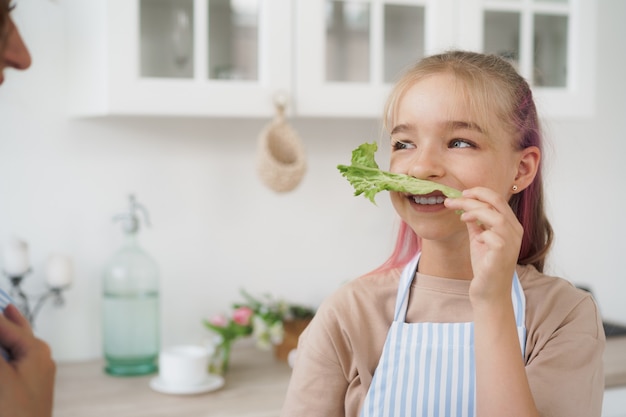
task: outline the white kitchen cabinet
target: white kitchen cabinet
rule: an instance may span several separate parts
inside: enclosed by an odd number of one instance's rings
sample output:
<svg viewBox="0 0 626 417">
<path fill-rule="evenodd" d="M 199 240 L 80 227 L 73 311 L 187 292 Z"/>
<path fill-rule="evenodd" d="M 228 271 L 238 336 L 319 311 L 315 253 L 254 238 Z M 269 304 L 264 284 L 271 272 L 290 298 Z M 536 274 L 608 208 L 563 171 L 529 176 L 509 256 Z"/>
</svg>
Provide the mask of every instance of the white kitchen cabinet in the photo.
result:
<svg viewBox="0 0 626 417">
<path fill-rule="evenodd" d="M 306 115 L 381 116 L 384 100 L 398 71 L 426 55 L 454 48 L 501 54 L 512 60 L 522 75 L 531 82 L 541 115 L 548 117 L 571 117 L 590 116 L 593 112 L 594 71 L 595 5 L 594 0 L 347 0 L 322 1 L 300 0 L 297 5 L 296 91 L 298 112 Z M 332 67 L 337 66 L 344 72 L 337 76 Z M 343 20 L 343 25 L 336 24 L 338 14 Z M 341 3 L 341 12 L 336 11 Z"/>
<path fill-rule="evenodd" d="M 460 14 L 458 43 L 460 47 L 508 56 L 517 64 L 519 72 L 533 85 L 534 95 L 541 114 L 551 117 L 588 117 L 593 115 L 594 109 L 595 72 L 596 0 L 457 0 Z"/>
<path fill-rule="evenodd" d="M 274 112 L 274 95 L 278 92 L 288 92 L 291 87 L 291 52 L 292 0 L 115 0 L 67 0 L 70 49 L 70 113 L 81 116 L 118 115 L 227 116 L 267 116 Z"/>
<path fill-rule="evenodd" d="M 396 76 L 405 67 L 429 51 L 437 50 L 435 44 L 438 36 L 430 36 L 438 9 L 438 0 L 385 1 L 379 0 L 332 0 L 324 1 L 298 0 L 296 10 L 296 74 L 294 78 L 298 114 L 318 116 L 381 117 L 385 99 Z"/>
<path fill-rule="evenodd" d="M 275 113 L 274 98 L 280 94 L 287 99 L 287 114 L 305 117 L 380 117 L 385 98 L 398 74 L 422 56 L 455 47 L 503 54 L 514 60 L 521 73 L 533 83 L 538 104 L 544 116 L 586 116 L 593 112 L 593 52 L 595 27 L 595 6 L 593 0 L 89 0 L 69 0 L 71 112 L 76 115 L 143 115 L 269 117 Z"/>
</svg>

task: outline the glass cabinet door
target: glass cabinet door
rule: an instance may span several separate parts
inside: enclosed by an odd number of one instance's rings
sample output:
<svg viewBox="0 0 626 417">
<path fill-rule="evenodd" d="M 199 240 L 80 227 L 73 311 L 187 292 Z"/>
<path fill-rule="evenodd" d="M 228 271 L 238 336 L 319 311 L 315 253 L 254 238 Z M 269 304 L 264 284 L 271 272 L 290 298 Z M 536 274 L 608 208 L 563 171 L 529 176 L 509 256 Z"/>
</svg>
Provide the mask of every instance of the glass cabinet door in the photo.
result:
<svg viewBox="0 0 626 417">
<path fill-rule="evenodd" d="M 404 68 L 424 56 L 425 42 L 425 6 L 416 4 L 389 4 L 375 5 L 381 8 L 382 14 L 374 15 L 372 2 L 337 0 L 325 0 L 326 16 L 325 52 L 326 72 L 326 82 L 355 82 L 368 83 L 375 82 L 392 83 Z M 377 46 L 374 41 L 382 36 L 382 43 Z M 372 56 L 377 56 L 381 62 L 372 61 Z M 374 76 L 382 71 L 381 80 Z M 383 33 L 373 33 L 374 28 Z M 381 20 L 372 22 L 372 18 Z M 372 50 L 377 47 L 381 50 Z"/>
<path fill-rule="evenodd" d="M 254 81 L 258 80 L 259 62 L 259 11 L 260 5 L 258 0 L 209 0 L 208 9 L 208 78 L 224 80 L 243 80 Z"/>
<path fill-rule="evenodd" d="M 214 80 L 240 80 L 257 81 L 259 69 L 259 22 L 260 0 L 205 0 L 201 7 L 194 8 L 194 0 L 140 0 L 140 77 L 175 78 L 188 78 L 201 77 Z M 200 51 L 199 56 L 195 57 L 194 44 L 196 37 L 201 39 L 206 37 L 206 51 Z M 195 74 L 194 61 L 206 59 L 207 74 Z M 206 16 L 194 16 L 206 8 Z M 196 27 L 195 21 L 206 23 Z"/>
<path fill-rule="evenodd" d="M 326 80 L 332 82 L 370 82 L 370 25 L 371 16 L 369 3 L 365 2 L 327 0 L 325 6 L 325 48 Z"/>
<path fill-rule="evenodd" d="M 296 5 L 297 13 L 296 27 L 297 35 L 296 55 L 298 72 L 297 77 L 298 111 L 310 115 L 333 114 L 337 116 L 359 116 L 376 117 L 381 115 L 384 99 L 390 86 L 404 69 L 424 56 L 426 46 L 426 10 L 430 1 L 408 0 L 397 1 L 377 0 L 299 0 Z"/>
<path fill-rule="evenodd" d="M 519 70 L 534 86 L 547 87 L 567 87 L 569 36 L 569 26 L 570 4 L 568 0 L 530 0 L 514 2 L 510 0 L 500 0 L 486 6 L 484 12 L 484 39 L 483 48 L 485 52 L 497 54 L 505 57 L 515 63 Z"/>
<path fill-rule="evenodd" d="M 533 57 L 534 63 L 533 84 L 537 86 L 554 87 L 567 87 L 568 63 L 568 21 L 569 19 L 567 15 L 537 13 L 533 17 L 533 38 L 534 50 Z"/>
<path fill-rule="evenodd" d="M 194 13 L 193 0 L 140 0 L 139 30 L 140 40 L 139 44 L 140 50 L 140 77 L 171 78 L 193 78 L 194 56 L 193 46 L 194 38 Z"/>
<path fill-rule="evenodd" d="M 270 117 L 275 114 L 274 96 L 282 92 L 288 92 L 292 89 L 293 0 L 67 0 L 69 32 L 72 83 L 70 103 L 72 114 L 77 116 L 112 115 L 136 115 Z"/>
<path fill-rule="evenodd" d="M 384 37 L 383 52 L 384 72 L 383 79 L 384 83 L 393 83 L 408 66 L 425 56 L 426 39 L 425 5 L 385 4 L 384 9 Z"/>
<path fill-rule="evenodd" d="M 520 73 L 531 85 L 541 112 L 547 117 L 574 117 L 587 116 L 593 113 L 594 69 L 594 60 L 588 56 L 593 52 L 596 29 L 596 0 L 456 0 L 459 10 L 459 15 L 464 17 L 459 23 L 459 32 L 455 45 L 462 48 L 501 55 L 514 64 Z"/>
</svg>

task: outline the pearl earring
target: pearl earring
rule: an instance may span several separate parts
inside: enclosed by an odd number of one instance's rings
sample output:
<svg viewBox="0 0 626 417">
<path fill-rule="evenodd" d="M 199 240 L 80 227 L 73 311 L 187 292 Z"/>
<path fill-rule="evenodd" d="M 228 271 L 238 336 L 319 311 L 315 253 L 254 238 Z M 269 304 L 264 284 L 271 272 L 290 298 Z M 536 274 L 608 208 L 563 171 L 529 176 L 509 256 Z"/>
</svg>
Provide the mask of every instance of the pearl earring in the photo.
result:
<svg viewBox="0 0 626 417">
<path fill-rule="evenodd" d="M 513 192 L 516 192 L 518 190 L 518 186 L 517 185 L 513 185 L 512 188 Z"/>
</svg>

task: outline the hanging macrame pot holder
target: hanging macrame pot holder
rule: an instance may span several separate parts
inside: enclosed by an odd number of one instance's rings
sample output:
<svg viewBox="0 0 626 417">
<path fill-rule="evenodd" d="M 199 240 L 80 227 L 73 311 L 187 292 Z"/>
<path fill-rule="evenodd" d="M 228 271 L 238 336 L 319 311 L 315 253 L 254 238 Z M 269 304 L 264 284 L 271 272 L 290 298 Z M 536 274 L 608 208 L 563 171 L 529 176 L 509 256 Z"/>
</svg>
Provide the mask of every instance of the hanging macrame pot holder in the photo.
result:
<svg viewBox="0 0 626 417">
<path fill-rule="evenodd" d="M 259 135 L 257 159 L 257 169 L 259 177 L 264 184 L 275 192 L 287 192 L 293 190 L 301 181 L 306 171 L 306 160 L 303 145 L 297 133 L 285 120 L 281 107 L 277 112 L 275 119 L 264 128 Z"/>
</svg>

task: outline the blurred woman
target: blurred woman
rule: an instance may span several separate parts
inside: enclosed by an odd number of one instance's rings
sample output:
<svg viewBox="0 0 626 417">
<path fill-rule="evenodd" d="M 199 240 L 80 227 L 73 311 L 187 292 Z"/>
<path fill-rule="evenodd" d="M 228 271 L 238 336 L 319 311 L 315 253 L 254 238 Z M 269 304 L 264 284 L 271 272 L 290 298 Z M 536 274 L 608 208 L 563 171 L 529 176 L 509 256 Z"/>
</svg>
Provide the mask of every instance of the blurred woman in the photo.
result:
<svg viewBox="0 0 626 417">
<path fill-rule="evenodd" d="M 56 367 L 47 344 L 35 336 L 27 320 L 14 305 L 9 305 L 0 316 L 0 345 L 9 353 L 9 360 L 0 357 L 0 412 L 1 416 L 24 417 L 48 417 L 52 416 L 53 389 Z M 27 69 L 31 63 L 30 55 L 26 46 L 10 15 L 12 8 L 8 0 L 0 0 L 0 85 L 4 80 L 4 69 L 11 68 L 22 70 Z"/>
<path fill-rule="evenodd" d="M 31 62 L 30 54 L 20 34 L 11 17 L 10 13 L 13 8 L 9 3 L 9 0 L 0 0 L 0 86 L 4 81 L 4 72 L 5 68 L 14 68 L 20 70 L 25 70 L 30 66 Z"/>
</svg>

